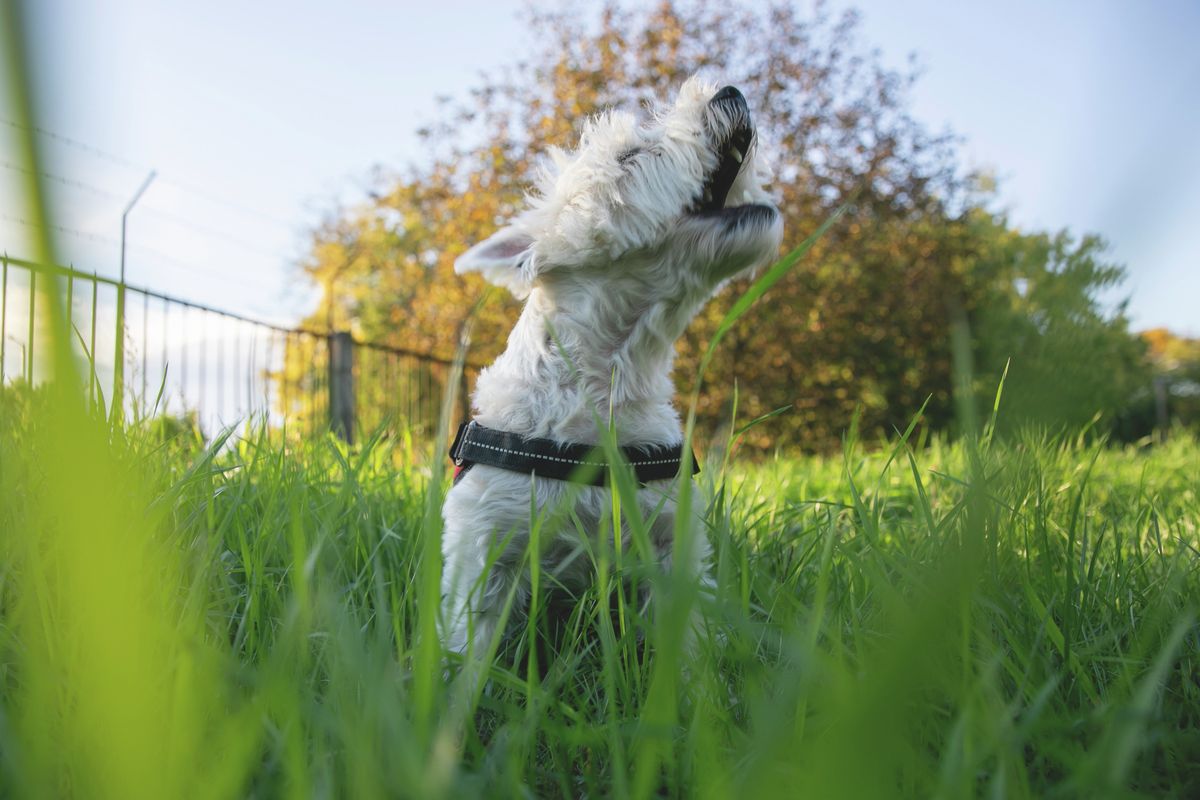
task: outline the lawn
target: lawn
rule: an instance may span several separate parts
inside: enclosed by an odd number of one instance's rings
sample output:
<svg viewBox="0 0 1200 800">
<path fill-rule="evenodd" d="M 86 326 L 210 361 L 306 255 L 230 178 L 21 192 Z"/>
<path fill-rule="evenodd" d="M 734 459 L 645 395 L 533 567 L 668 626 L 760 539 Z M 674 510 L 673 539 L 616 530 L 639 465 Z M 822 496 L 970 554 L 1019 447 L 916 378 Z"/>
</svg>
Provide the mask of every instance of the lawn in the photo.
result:
<svg viewBox="0 0 1200 800">
<path fill-rule="evenodd" d="M 1200 797 L 1200 639 L 1195 614 L 1200 591 L 1199 442 L 1181 432 L 1164 445 L 1111 447 L 1086 437 L 934 438 L 847 443 L 842 455 L 754 462 L 710 448 L 699 485 L 708 506 L 704 524 L 687 533 L 712 540 L 716 592 L 702 595 L 614 547 L 611 526 L 592 539 L 598 587 L 569 603 L 540 583 L 532 622 L 512 624 L 481 679 L 446 662 L 436 643 L 439 505 L 448 466 L 420 436 L 382 435 L 351 449 L 327 438 L 299 442 L 251 425 L 207 446 L 186 427 L 153 421 L 114 429 L 82 414 L 59 413 L 63 399 L 9 389 L 0 398 L 0 796 L 217 797 L 709 796 L 714 797 Z M 706 633 L 690 651 L 682 634 L 694 612 L 706 620 Z M 630 587 L 653 584 L 659 603 L 642 614 Z"/>
</svg>

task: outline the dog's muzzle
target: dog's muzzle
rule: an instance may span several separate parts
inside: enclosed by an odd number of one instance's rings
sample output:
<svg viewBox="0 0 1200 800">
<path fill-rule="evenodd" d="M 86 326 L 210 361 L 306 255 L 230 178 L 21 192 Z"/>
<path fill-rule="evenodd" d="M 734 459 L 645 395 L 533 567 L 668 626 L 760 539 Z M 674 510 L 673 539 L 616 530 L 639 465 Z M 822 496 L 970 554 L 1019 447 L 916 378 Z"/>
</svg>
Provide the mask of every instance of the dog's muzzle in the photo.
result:
<svg viewBox="0 0 1200 800">
<path fill-rule="evenodd" d="M 727 85 L 721 89 L 713 96 L 709 102 L 709 106 L 719 106 L 723 104 L 728 104 L 740 108 L 743 114 L 748 117 L 748 106 L 744 95 L 735 87 L 731 85 Z"/>
<path fill-rule="evenodd" d="M 716 211 L 724 207 L 729 193 L 754 143 L 755 133 L 746 99 L 739 90 L 732 86 L 725 86 L 710 99 L 705 121 L 713 140 L 713 145 L 719 156 L 718 166 L 706 179 L 694 211 L 701 213 Z"/>
</svg>

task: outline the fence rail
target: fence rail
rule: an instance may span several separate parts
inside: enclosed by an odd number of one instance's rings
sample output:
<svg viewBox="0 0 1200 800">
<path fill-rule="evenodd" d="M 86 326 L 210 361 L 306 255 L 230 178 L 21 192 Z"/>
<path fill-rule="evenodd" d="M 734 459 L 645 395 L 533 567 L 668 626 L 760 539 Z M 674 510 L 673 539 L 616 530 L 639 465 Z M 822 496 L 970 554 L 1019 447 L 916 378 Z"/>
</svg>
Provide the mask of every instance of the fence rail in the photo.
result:
<svg viewBox="0 0 1200 800">
<path fill-rule="evenodd" d="M 453 367 L 451 360 L 387 344 L 356 341 L 348 332 L 281 326 L 65 266 L 39 264 L 4 254 L 0 260 L 0 387 L 19 381 L 34 387 L 46 377 L 38 362 L 50 333 L 45 316 L 38 313 L 38 283 L 56 278 L 66 302 L 68 332 L 88 366 L 88 396 L 94 402 L 130 415 L 162 414 L 192 417 L 207 433 L 255 417 L 290 431 L 311 434 L 332 429 L 351 441 L 357 432 L 394 423 L 430 432 L 436 424 Z M 464 413 L 467 382 L 478 367 L 468 364 L 461 377 L 459 413 Z"/>
</svg>

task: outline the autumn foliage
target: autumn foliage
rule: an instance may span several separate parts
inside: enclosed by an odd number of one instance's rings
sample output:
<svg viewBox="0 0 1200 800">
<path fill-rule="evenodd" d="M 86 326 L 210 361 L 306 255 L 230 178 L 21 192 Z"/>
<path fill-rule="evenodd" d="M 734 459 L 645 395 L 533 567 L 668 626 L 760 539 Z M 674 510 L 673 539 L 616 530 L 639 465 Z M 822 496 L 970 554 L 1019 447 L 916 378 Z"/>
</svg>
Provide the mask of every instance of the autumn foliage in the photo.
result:
<svg viewBox="0 0 1200 800">
<path fill-rule="evenodd" d="M 908 113 L 906 93 L 917 73 L 889 69 L 859 40 L 855 13 L 802 15 L 787 4 L 751 12 L 724 3 L 660 4 L 649 11 L 631 11 L 609 2 L 597 16 L 531 12 L 530 40 L 539 44 L 522 63 L 486 78 L 468 96 L 447 101 L 440 119 L 422 130 L 422 160 L 401 170 L 380 168 L 376 194 L 363 206 L 333 213 L 317 231 L 302 270 L 328 291 L 310 323 L 352 330 L 358 337 L 446 357 L 453 355 L 464 323 L 486 287 L 477 277 L 455 277 L 451 264 L 464 249 L 491 233 L 520 207 L 537 165 L 549 146 L 573 146 L 582 119 L 608 106 L 634 108 L 670 94 L 697 70 L 741 87 L 751 103 L 786 223 L 785 249 L 797 244 L 849 196 L 854 207 L 793 272 L 726 337 L 700 395 L 699 420 L 710 433 L 729 421 L 736 386 L 741 421 L 787 406 L 788 411 L 749 432 L 748 445 L 766 449 L 785 444 L 820 450 L 834 445 L 857 412 L 862 431 L 885 433 L 904 424 L 924 403 L 926 424 L 945 427 L 952 420 L 950 321 L 964 318 L 972 329 L 979 393 L 990 396 L 1011 357 L 1014 398 L 1028 389 L 1029 408 L 1039 412 L 1037 395 L 1054 376 L 1061 343 L 1100 336 L 1120 378 L 1098 394 L 1076 379 L 1064 420 L 1110 411 L 1134 382 L 1140 354 L 1121 313 L 1104 312 L 1094 293 L 1120 280 L 1121 269 L 1102 264 L 1099 240 L 1021 234 L 987 206 L 986 182 L 960 169 L 952 135 L 931 133 Z M 520 307 L 496 291 L 477 312 L 471 341 L 470 360 L 485 363 L 499 353 Z M 681 389 L 690 390 L 707 340 L 740 287 L 734 284 L 703 311 L 680 344 L 676 375 Z M 1038 421 L 1059 420 L 1053 408 Z"/>
</svg>

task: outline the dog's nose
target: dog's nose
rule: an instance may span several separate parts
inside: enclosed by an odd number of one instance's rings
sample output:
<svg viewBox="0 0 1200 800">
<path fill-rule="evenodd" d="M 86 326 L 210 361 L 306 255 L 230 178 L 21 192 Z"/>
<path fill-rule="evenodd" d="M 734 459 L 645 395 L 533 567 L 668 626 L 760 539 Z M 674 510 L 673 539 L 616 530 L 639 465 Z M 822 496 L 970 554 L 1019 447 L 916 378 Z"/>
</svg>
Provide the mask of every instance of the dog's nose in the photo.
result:
<svg viewBox="0 0 1200 800">
<path fill-rule="evenodd" d="M 714 104 L 729 100 L 737 102 L 745 103 L 745 99 L 741 92 L 735 87 L 731 85 L 727 85 L 719 90 L 709 101 Z"/>
</svg>

